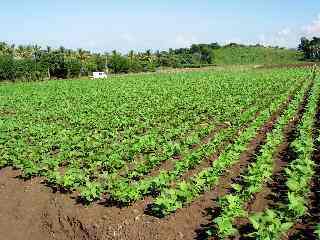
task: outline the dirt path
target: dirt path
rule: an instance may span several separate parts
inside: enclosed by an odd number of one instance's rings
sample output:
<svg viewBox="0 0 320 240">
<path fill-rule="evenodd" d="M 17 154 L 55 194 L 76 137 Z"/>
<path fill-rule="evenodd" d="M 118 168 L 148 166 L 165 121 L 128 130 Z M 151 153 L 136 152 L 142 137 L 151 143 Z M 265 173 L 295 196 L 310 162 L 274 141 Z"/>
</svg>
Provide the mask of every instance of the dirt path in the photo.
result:
<svg viewBox="0 0 320 240">
<path fill-rule="evenodd" d="M 192 211 L 189 217 L 176 215 L 166 219 L 159 219 L 144 214 L 144 207 L 148 200 L 141 201 L 130 207 L 121 209 L 116 207 L 106 207 L 101 203 L 86 207 L 77 204 L 70 194 L 53 193 L 51 189 L 41 184 L 41 179 L 37 178 L 32 180 L 24 181 L 18 178 L 20 172 L 7 168 L 0 171 L 0 236 L 7 240 L 36 240 L 57 239 L 61 240 L 68 239 L 193 239 L 193 232 L 190 228 L 190 222 L 192 222 Z"/>
<path fill-rule="evenodd" d="M 320 100 L 318 106 L 316 117 L 316 121 L 314 130 L 313 135 L 315 147 L 313 154 L 313 159 L 316 163 L 315 170 L 315 174 L 312 180 L 311 185 L 311 192 L 309 198 L 309 204 L 308 208 L 310 213 L 305 216 L 290 230 L 288 238 L 283 239 L 293 239 L 291 240 L 299 239 L 316 239 L 314 232 L 316 225 L 320 223 L 320 190 L 319 192 L 320 186 L 320 147 L 319 142 L 315 139 L 319 137 L 320 123 Z"/>
</svg>

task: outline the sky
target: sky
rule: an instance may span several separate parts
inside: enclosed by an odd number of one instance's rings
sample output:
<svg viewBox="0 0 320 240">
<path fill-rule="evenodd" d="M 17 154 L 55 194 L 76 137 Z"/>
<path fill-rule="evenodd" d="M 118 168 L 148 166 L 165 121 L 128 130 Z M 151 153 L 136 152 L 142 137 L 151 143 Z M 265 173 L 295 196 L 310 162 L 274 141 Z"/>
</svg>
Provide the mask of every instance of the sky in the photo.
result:
<svg viewBox="0 0 320 240">
<path fill-rule="evenodd" d="M 159 1 L 149 0 L 120 0 L 116 1 L 100 0 L 10 0 L 1 2 L 0 27 L 0 41 L 18 44 L 38 44 L 44 47 L 48 45 L 55 47 L 63 46 L 74 49 L 83 48 L 96 52 L 102 52 L 114 50 L 126 52 L 132 49 L 137 51 L 150 50 L 186 47 L 193 43 L 205 43 L 218 42 L 222 44 L 233 42 L 248 44 L 278 45 L 291 48 L 297 46 L 301 37 L 320 36 L 320 0 L 231 0 L 227 1 L 201 0 L 163 0 Z"/>
</svg>

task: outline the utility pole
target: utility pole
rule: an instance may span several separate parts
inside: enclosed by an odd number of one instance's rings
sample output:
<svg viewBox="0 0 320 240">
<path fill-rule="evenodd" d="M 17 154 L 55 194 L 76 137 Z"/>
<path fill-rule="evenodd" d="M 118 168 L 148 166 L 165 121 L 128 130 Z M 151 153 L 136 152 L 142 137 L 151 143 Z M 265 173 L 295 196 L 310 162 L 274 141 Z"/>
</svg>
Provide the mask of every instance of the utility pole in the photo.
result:
<svg viewBox="0 0 320 240">
<path fill-rule="evenodd" d="M 202 55 L 201 48 L 199 46 L 199 50 L 200 62 L 200 69 L 202 66 L 202 61 L 201 63 L 202 59 Z"/>
</svg>

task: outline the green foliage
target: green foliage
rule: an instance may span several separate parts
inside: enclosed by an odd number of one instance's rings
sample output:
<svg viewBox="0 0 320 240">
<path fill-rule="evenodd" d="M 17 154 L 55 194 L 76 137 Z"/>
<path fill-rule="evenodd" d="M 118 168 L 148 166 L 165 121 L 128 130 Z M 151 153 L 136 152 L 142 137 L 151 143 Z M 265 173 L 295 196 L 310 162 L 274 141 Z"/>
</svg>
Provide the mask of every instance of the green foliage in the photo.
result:
<svg viewBox="0 0 320 240">
<path fill-rule="evenodd" d="M 81 66 L 80 73 L 83 76 L 88 76 L 92 74 L 92 72 L 95 72 L 99 70 L 98 67 L 98 65 L 95 59 L 90 59 L 92 58 L 88 59 L 84 62 L 83 62 Z"/>
<path fill-rule="evenodd" d="M 273 211 L 268 209 L 265 213 L 258 213 L 253 215 L 249 217 L 250 221 L 256 232 L 255 232 L 249 235 L 253 237 L 258 240 L 272 240 L 281 239 L 282 236 L 293 226 L 293 222 L 282 222 L 282 218 L 280 216 L 279 218 L 279 213 Z"/>
<path fill-rule="evenodd" d="M 155 72 L 159 68 L 197 68 L 229 64 L 272 64 L 295 63 L 300 57 L 300 53 L 294 50 L 283 49 L 271 47 L 264 47 L 259 45 L 253 46 L 247 46 L 235 44 L 229 44 L 221 47 L 218 43 L 204 44 L 192 44 L 189 48 L 169 49 L 169 51 L 159 51 L 153 52 L 149 49 L 144 52 L 137 52 L 131 51 L 126 54 L 121 54 L 115 51 L 111 53 L 98 54 L 81 49 L 75 51 L 71 49 L 67 49 L 61 46 L 57 50 L 50 47 L 43 49 L 37 45 L 17 46 L 0 42 L 0 57 L 3 57 L 2 64 L 7 64 L 2 69 L 0 80 L 21 80 L 25 81 L 36 80 L 40 80 L 48 78 L 58 79 L 73 78 L 80 76 L 89 76 L 96 71 L 102 72 L 108 70 L 108 72 L 116 74 L 121 73 Z"/>
<path fill-rule="evenodd" d="M 293 192 L 288 192 L 288 200 L 289 202 L 288 206 L 288 210 L 293 212 L 293 215 L 296 217 L 301 217 L 305 215 L 307 210 L 305 199 L 301 196 L 299 196 Z"/>
<path fill-rule="evenodd" d="M 307 38 L 303 37 L 302 39 L 301 37 L 301 41 L 298 47 L 298 50 L 302 51 L 306 60 L 315 60 L 319 61 L 320 59 L 320 38 L 318 37 L 314 37 L 310 40 Z"/>
<path fill-rule="evenodd" d="M 85 186 L 80 188 L 80 194 L 83 199 L 87 202 L 91 202 L 100 198 L 101 194 L 103 190 L 101 184 L 96 182 L 86 182 Z"/>
<path fill-rule="evenodd" d="M 239 195 L 226 195 L 226 196 L 220 199 L 219 200 L 219 204 L 222 210 L 222 211 L 226 213 L 214 219 L 214 223 L 217 225 L 217 229 L 218 229 L 217 233 L 220 238 L 225 238 L 229 236 L 234 236 L 237 232 L 233 225 L 233 220 L 235 216 L 240 217 L 247 217 L 247 213 L 243 208 L 243 203 Z"/>
<path fill-rule="evenodd" d="M 159 212 L 160 209 L 163 215 L 173 212 L 184 204 L 190 202 L 201 193 L 218 182 L 219 178 L 225 169 L 229 167 L 239 159 L 241 153 L 246 150 L 246 148 L 251 139 L 256 136 L 256 132 L 268 118 L 272 112 L 279 108 L 278 104 L 272 105 L 271 108 L 261 113 L 259 117 L 247 128 L 231 146 L 227 147 L 226 151 L 221 154 L 218 159 L 213 162 L 212 167 L 206 169 L 202 171 L 196 176 L 192 177 L 190 181 L 178 183 L 176 189 L 164 189 L 159 197 L 155 201 L 154 211 Z M 278 129 L 273 137 L 269 144 L 267 144 L 258 165 L 252 165 L 250 174 L 246 178 L 247 187 L 243 193 L 244 197 L 248 197 L 253 193 L 261 190 L 262 184 L 260 183 L 269 179 L 272 173 L 272 152 L 281 142 L 281 129 Z M 215 145 L 208 144 L 203 150 L 205 154 L 201 154 L 201 149 L 198 155 L 191 155 L 187 162 L 188 164 L 181 162 L 176 165 L 184 164 L 182 169 L 190 169 L 198 163 L 197 159 L 201 159 L 212 155 L 216 149 Z M 288 111 L 286 117 L 278 124 L 283 128 L 294 112 L 292 108 L 296 109 L 303 95 L 305 89 L 307 85 L 305 83 L 303 90 L 300 92 L 299 97 Z M 249 121 L 250 115 L 244 114 L 242 120 L 245 122 Z M 284 101 L 280 97 L 279 102 Z M 252 115 L 256 111 L 253 109 Z M 180 175 L 181 170 L 177 171 Z M 228 133 L 224 136 L 230 136 Z M 233 131 L 231 128 L 227 130 Z M 219 132 L 223 133 L 224 131 Z"/>
<path fill-rule="evenodd" d="M 116 53 L 115 53 L 109 58 L 108 62 L 108 66 L 112 71 L 114 73 L 128 73 L 129 71 L 129 60 L 125 57 L 120 54 Z"/>
<path fill-rule="evenodd" d="M 291 162 L 285 169 L 287 177 L 286 185 L 288 189 L 287 196 L 287 202 L 284 206 L 282 204 L 273 210 L 268 209 L 264 212 L 253 216 L 250 218 L 253 225 L 257 231 L 251 235 L 259 239 L 280 239 L 280 236 L 287 232 L 292 225 L 307 214 L 307 200 L 309 196 L 311 180 L 314 174 L 314 166 L 315 164 L 312 159 L 313 145 L 313 130 L 320 93 L 320 82 L 318 77 L 316 77 L 311 96 L 309 97 L 306 109 L 298 128 L 299 132 L 298 136 L 292 144 L 298 158 Z M 270 225 L 270 221 L 276 223 Z"/>
<path fill-rule="evenodd" d="M 144 67 L 142 63 L 139 61 L 129 61 L 129 66 L 130 72 L 135 73 L 143 72 L 144 71 Z"/>
<path fill-rule="evenodd" d="M 67 70 L 67 77 L 69 78 L 73 78 L 78 77 L 82 67 L 81 61 L 77 59 L 73 58 L 74 59 L 70 58 L 65 61 L 65 67 Z"/>
<path fill-rule="evenodd" d="M 234 46 L 226 46 L 220 49 L 214 50 L 214 63 L 219 65 L 232 64 L 248 64 L 265 65 L 284 64 L 297 63 L 301 60 L 301 55 L 297 51 L 285 49 L 269 47 L 257 46 L 241 46 L 238 45 Z"/>
<path fill-rule="evenodd" d="M 12 56 L 1 56 L 0 54 L 0 81 L 9 80 L 15 80 L 16 76 L 15 62 Z"/>
<path fill-rule="evenodd" d="M 26 81 L 30 81 L 41 80 L 47 77 L 48 77 L 48 75 L 47 68 L 42 65 L 41 64 L 36 62 L 32 59 L 19 59 L 15 61 L 16 69 L 16 74 L 15 78 L 21 80 Z"/>
<path fill-rule="evenodd" d="M 110 77 L 107 82 L 102 80 L 92 81 L 53 81 L 38 83 L 3 84 L 0 88 L 0 124 L 0 158 L 1 166 L 12 166 L 18 168 L 28 177 L 42 175 L 50 185 L 69 191 L 79 191 L 84 201 L 93 201 L 106 194 L 116 201 L 129 204 L 147 195 L 160 193 L 155 202 L 155 209 L 162 215 L 168 214 L 195 200 L 201 193 L 215 186 L 227 169 L 237 162 L 241 154 L 256 135 L 258 131 L 269 118 L 310 73 L 304 69 L 293 69 L 281 70 L 240 71 L 232 71 L 228 72 L 217 70 L 171 74 L 150 74 Z M 196 167 L 204 160 L 217 153 L 221 153 L 211 166 L 185 181 L 179 180 L 187 171 Z M 168 160 L 173 163 L 172 167 L 153 175 L 149 173 Z M 36 63 L 45 65 L 46 57 L 39 55 Z M 59 57 L 62 66 L 66 66 L 67 62 Z M 65 68 L 56 67 L 52 72 Z"/>
<path fill-rule="evenodd" d="M 256 161 L 250 164 L 246 172 L 242 175 L 243 180 L 242 187 L 236 186 L 237 191 L 226 195 L 220 199 L 221 214 L 213 220 L 215 222 L 218 235 L 221 239 L 233 236 L 237 233 L 233 227 L 233 223 L 235 219 L 244 217 L 248 214 L 244 208 L 246 202 L 251 200 L 257 192 L 262 191 L 264 184 L 268 182 L 273 174 L 274 162 L 273 157 L 284 138 L 284 130 L 289 121 L 294 118 L 300 104 L 304 100 L 302 99 L 309 84 L 307 81 L 303 86 L 294 99 L 289 105 L 287 109 L 279 119 L 271 133 L 267 133 L 267 142 L 262 147 Z M 251 217 L 251 221 L 257 231 L 252 234 L 254 236 L 258 239 L 279 239 L 279 237 L 282 233 L 289 225 L 286 223 L 278 223 L 283 219 L 277 219 L 276 214 L 269 210 L 266 215 L 260 214 Z M 295 198 L 295 207 L 299 207 L 299 199 Z"/>
<path fill-rule="evenodd" d="M 318 224 L 315 229 L 315 231 L 314 231 L 318 239 L 320 240 L 320 224 Z"/>
</svg>

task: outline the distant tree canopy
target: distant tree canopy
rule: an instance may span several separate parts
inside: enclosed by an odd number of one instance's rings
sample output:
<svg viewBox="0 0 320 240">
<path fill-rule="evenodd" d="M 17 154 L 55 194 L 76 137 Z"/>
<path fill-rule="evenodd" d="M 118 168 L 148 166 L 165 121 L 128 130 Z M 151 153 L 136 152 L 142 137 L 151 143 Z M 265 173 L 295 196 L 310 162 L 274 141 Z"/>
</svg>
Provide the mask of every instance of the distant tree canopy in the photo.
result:
<svg viewBox="0 0 320 240">
<path fill-rule="evenodd" d="M 314 37 L 310 40 L 307 38 L 303 37 L 302 39 L 301 37 L 301 42 L 299 46 L 298 45 L 298 50 L 302 51 L 304 54 L 304 58 L 308 60 L 320 60 L 320 38 L 316 37 Z"/>
<path fill-rule="evenodd" d="M 70 78 L 90 75 L 95 71 L 104 71 L 108 68 L 109 72 L 113 73 L 146 72 L 154 71 L 159 67 L 197 67 L 212 64 L 214 60 L 213 49 L 221 48 L 218 43 L 206 44 L 193 44 L 190 48 L 170 49 L 167 51 L 157 51 L 153 53 L 150 49 L 144 52 L 137 52 L 131 51 L 127 54 L 122 54 L 115 51 L 111 53 L 100 54 L 92 53 L 83 49 L 73 50 L 62 47 L 55 49 L 49 47 L 43 49 L 37 45 L 17 46 L 8 44 L 4 42 L 0 42 L 0 80 L 16 80 L 16 79 L 28 81 L 49 78 Z"/>
<path fill-rule="evenodd" d="M 68 49 L 61 47 L 54 49 L 48 46 L 44 49 L 37 45 L 21 45 L 17 46 L 8 44 L 4 42 L 0 42 L 0 81 L 5 80 L 15 81 L 16 80 L 29 81 L 47 79 L 73 78 L 90 75 L 95 71 L 105 71 L 108 69 L 109 73 L 125 73 L 152 72 L 161 67 L 166 68 L 197 68 L 214 64 L 249 64 L 264 63 L 268 58 L 271 63 L 280 58 L 280 63 L 294 59 L 296 52 L 285 49 L 266 47 L 257 44 L 248 46 L 232 43 L 222 46 L 217 43 L 203 44 L 193 44 L 188 48 L 169 49 L 168 51 L 155 51 L 147 50 L 143 52 L 138 52 L 130 51 L 126 54 L 114 51 L 108 53 L 100 54 L 81 49 L 76 50 Z M 301 46 L 301 50 L 310 45 L 310 41 L 306 39 L 305 45 Z M 312 54 L 306 53 L 306 56 L 316 56 L 315 52 Z"/>
<path fill-rule="evenodd" d="M 54 50 L 50 47 L 43 49 L 36 45 L 21 46 L 16 47 L 13 45 L 9 45 L 3 42 L 0 42 L 0 80 L 17 80 L 31 81 L 49 78 L 69 78 L 89 75 L 94 71 L 105 71 L 105 57 L 100 54 L 93 54 L 88 51 L 85 51 L 81 49 L 75 51 L 61 47 Z"/>
</svg>

